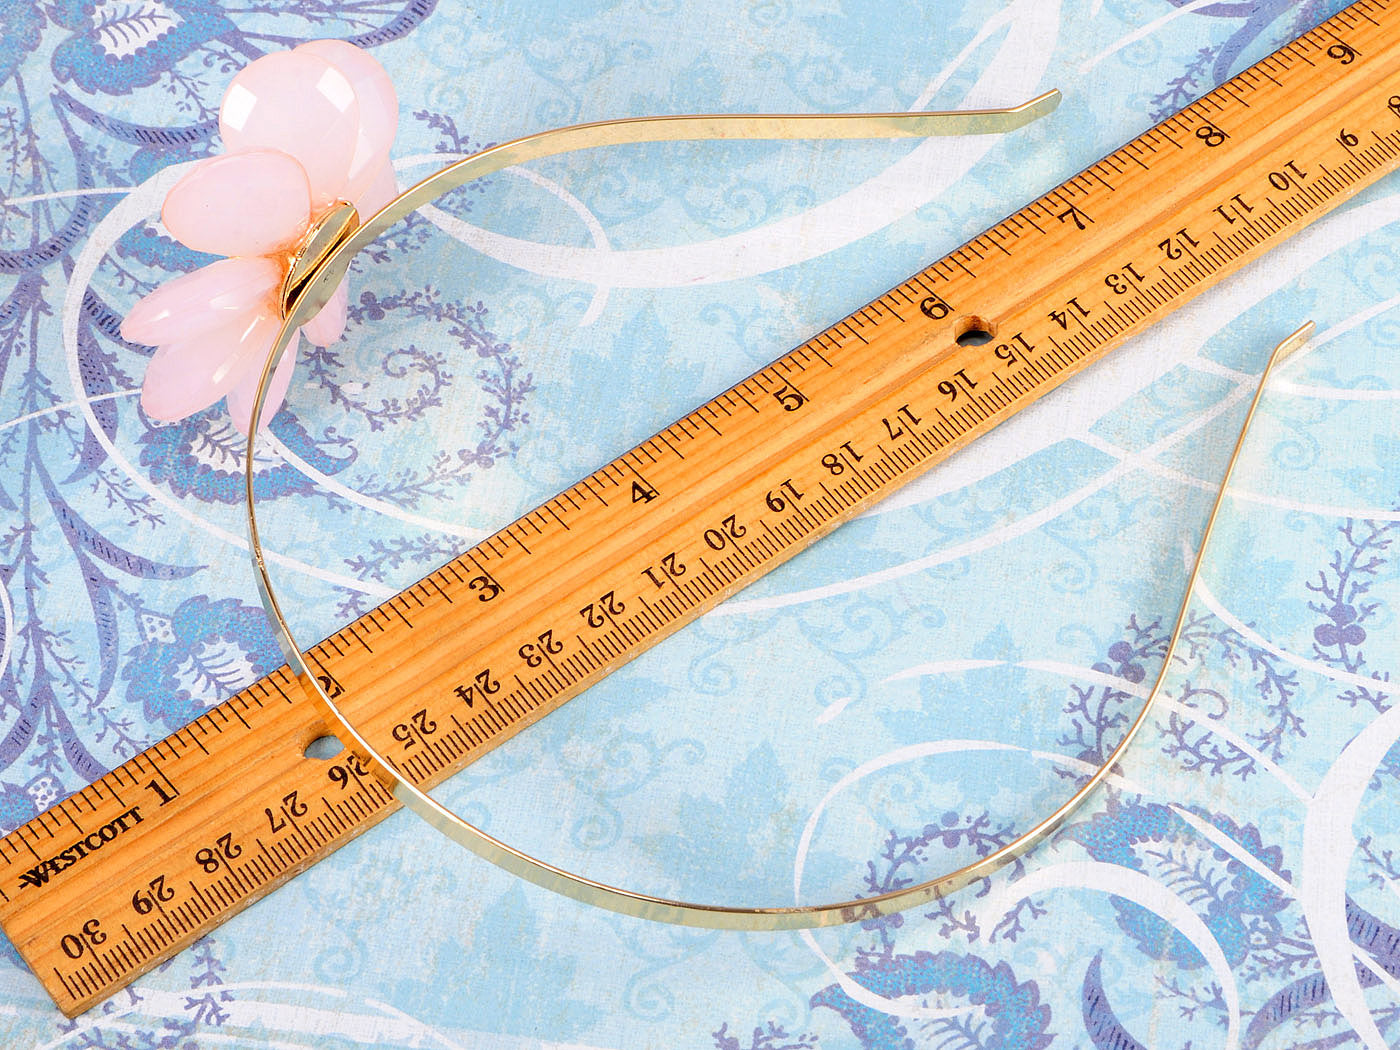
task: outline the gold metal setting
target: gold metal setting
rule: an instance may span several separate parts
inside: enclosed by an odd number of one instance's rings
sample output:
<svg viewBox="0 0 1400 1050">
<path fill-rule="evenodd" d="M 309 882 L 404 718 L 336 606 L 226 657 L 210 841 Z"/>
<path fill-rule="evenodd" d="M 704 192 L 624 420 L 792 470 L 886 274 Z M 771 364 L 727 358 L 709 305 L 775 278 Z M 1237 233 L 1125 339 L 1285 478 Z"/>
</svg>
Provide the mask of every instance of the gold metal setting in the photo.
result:
<svg viewBox="0 0 1400 1050">
<path fill-rule="evenodd" d="M 344 201 L 337 201 L 313 223 L 291 254 L 288 269 L 280 294 L 281 317 L 285 319 L 296 305 L 300 305 L 306 318 L 313 317 L 326 302 L 343 276 L 343 269 L 338 272 L 327 265 L 330 256 L 349 239 L 361 222 L 354 205 Z M 297 302 L 307 292 L 305 303 Z"/>
<path fill-rule="evenodd" d="M 332 236 L 330 250 L 308 267 L 263 369 L 246 450 L 245 497 L 250 544 L 260 595 L 292 669 L 344 745 L 363 756 L 400 802 L 445 835 L 512 874 L 569 897 L 627 915 L 684 925 L 741 930 L 781 930 L 819 927 L 863 920 L 919 906 L 988 876 L 1046 838 L 1093 793 L 1119 762 L 1144 724 L 1169 673 L 1210 538 L 1253 414 L 1274 365 L 1302 345 L 1312 330 L 1311 321 L 1278 346 L 1265 369 L 1211 509 L 1161 669 L 1138 716 L 1100 767 L 1059 807 L 1009 844 L 973 863 L 920 884 L 870 898 L 794 907 L 745 907 L 671 900 L 608 885 L 567 871 L 519 851 L 470 824 L 409 781 L 346 718 L 307 663 L 275 596 L 260 537 L 253 492 L 258 426 L 271 376 L 295 329 L 318 311 L 356 253 L 411 211 L 474 178 L 535 158 L 602 145 L 701 138 L 884 137 L 911 135 L 991 133 L 1017 127 L 1052 110 L 1060 98 L 1054 91 L 1012 110 L 946 114 L 884 114 L 841 117 L 748 117 L 704 116 L 630 120 L 566 128 L 499 146 L 458 162 L 411 187 L 357 229 L 349 215 Z"/>
</svg>

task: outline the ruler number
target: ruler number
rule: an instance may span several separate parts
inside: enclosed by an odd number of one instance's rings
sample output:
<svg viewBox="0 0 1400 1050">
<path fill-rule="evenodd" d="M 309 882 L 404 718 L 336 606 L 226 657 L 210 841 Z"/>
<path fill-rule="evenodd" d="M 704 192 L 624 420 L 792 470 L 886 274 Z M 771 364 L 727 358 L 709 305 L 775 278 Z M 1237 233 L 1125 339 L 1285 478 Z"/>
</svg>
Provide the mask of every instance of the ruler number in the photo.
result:
<svg viewBox="0 0 1400 1050">
<path fill-rule="evenodd" d="M 1254 208 L 1247 203 L 1241 194 L 1235 194 L 1228 200 L 1213 209 L 1224 219 L 1229 226 L 1241 221 L 1248 221 L 1247 216 L 1253 212 Z M 1273 184 L 1273 174 L 1269 180 Z"/>
<path fill-rule="evenodd" d="M 1019 331 L 1011 339 L 1010 343 L 998 345 L 994 351 L 994 356 L 1013 367 L 1026 361 L 1030 352 L 1034 350 L 1034 344 L 1030 344 Z"/>
<path fill-rule="evenodd" d="M 1355 60 L 1358 54 L 1351 46 L 1344 43 L 1339 42 L 1330 46 L 1326 52 L 1327 56 L 1337 61 L 1342 65 L 1351 65 Z"/>
<path fill-rule="evenodd" d="M 632 481 L 631 498 L 632 503 L 648 503 L 657 498 L 658 492 L 651 486 L 638 481 Z"/>
<path fill-rule="evenodd" d="M 605 626 L 608 620 L 622 614 L 625 610 L 625 604 L 617 599 L 614 591 L 610 590 L 603 595 L 596 602 L 589 602 L 579 610 L 579 614 L 591 628 L 597 629 Z"/>
<path fill-rule="evenodd" d="M 336 679 L 328 673 L 323 673 L 315 676 L 327 696 L 334 699 L 344 694 L 344 689 Z"/>
<path fill-rule="evenodd" d="M 645 568 L 642 572 L 658 589 L 663 587 L 670 581 L 681 578 L 687 571 L 686 566 L 678 561 L 678 557 L 675 551 L 663 556 L 659 565 Z"/>
<path fill-rule="evenodd" d="M 730 514 L 723 519 L 720 528 L 714 528 L 706 529 L 702 536 L 706 544 L 714 551 L 720 551 L 732 541 L 737 541 L 747 534 L 746 527 L 738 523 L 736 515 Z"/>
<path fill-rule="evenodd" d="M 265 807 L 265 814 L 268 820 L 271 832 L 277 833 L 285 829 L 290 821 L 303 816 L 309 811 L 307 805 L 299 800 L 297 791 L 293 790 L 283 797 L 279 813 L 275 815 L 270 807 Z"/>
<path fill-rule="evenodd" d="M 768 491 L 765 498 L 765 502 L 769 510 L 780 513 L 786 510 L 790 501 L 795 502 L 803 499 L 804 493 L 797 489 L 790 478 L 784 480 L 777 489 Z M 787 498 L 783 497 L 783 493 L 787 493 Z"/>
<path fill-rule="evenodd" d="M 1196 129 L 1195 136 L 1209 148 L 1214 148 L 1223 144 L 1229 137 L 1224 131 L 1212 123 L 1207 121 Z"/>
<path fill-rule="evenodd" d="M 1284 171 L 1269 171 L 1269 185 L 1278 190 L 1290 190 L 1303 184 L 1303 180 L 1308 177 L 1308 173 L 1290 160 L 1287 164 L 1283 165 Z"/>
<path fill-rule="evenodd" d="M 528 667 L 534 668 L 540 666 L 549 656 L 557 655 L 563 651 L 564 647 L 563 643 L 554 638 L 552 629 L 548 629 L 539 634 L 536 641 L 523 644 L 518 648 L 518 654 Z"/>
<path fill-rule="evenodd" d="M 1169 237 L 1158 243 L 1158 247 L 1163 251 L 1167 259 L 1175 261 L 1183 258 L 1188 248 L 1195 248 L 1199 246 L 1199 242 L 1192 237 L 1184 227 L 1174 235 Z"/>
<path fill-rule="evenodd" d="M 1057 213 L 1056 217 L 1063 225 L 1072 222 L 1079 231 L 1087 230 L 1087 225 L 1095 223 L 1093 219 L 1086 212 L 1071 203 L 1065 212 Z"/>
<path fill-rule="evenodd" d="M 918 426 L 921 422 L 921 418 L 914 414 L 909 405 L 905 404 L 901 406 L 892 419 L 888 417 L 882 418 L 882 423 L 887 431 L 889 438 L 895 440 L 905 436 L 907 432 L 904 427 L 906 423 L 910 426 Z"/>
<path fill-rule="evenodd" d="M 931 320 L 941 320 L 951 315 L 952 309 L 947 302 L 937 295 L 931 294 L 920 302 L 920 311 Z"/>
<path fill-rule="evenodd" d="M 784 385 L 783 387 L 773 392 L 773 396 L 787 412 L 794 412 L 801 408 L 808 400 L 804 394 L 789 385 Z"/>
<path fill-rule="evenodd" d="M 86 951 L 99 945 L 107 940 L 107 934 L 100 929 L 100 921 L 96 918 L 86 921 L 78 934 L 66 934 L 60 940 L 60 947 L 64 954 L 71 959 L 76 960 L 80 959 Z"/>
<path fill-rule="evenodd" d="M 482 602 L 489 602 L 498 596 L 503 588 L 493 579 L 484 575 L 471 578 L 468 583 L 469 589 L 480 592 L 477 599 Z"/>
<path fill-rule="evenodd" d="M 131 903 L 135 912 L 140 915 L 148 915 L 161 904 L 168 902 L 175 897 L 175 891 L 166 884 L 164 875 L 159 875 L 150 881 L 147 889 L 138 890 L 133 895 Z"/>
<path fill-rule="evenodd" d="M 392 738 L 401 743 L 406 751 L 411 749 L 437 731 L 437 723 L 429 717 L 426 709 L 422 709 L 412 714 L 408 722 L 395 725 L 391 731 Z"/>
<path fill-rule="evenodd" d="M 951 377 L 938 383 L 937 390 L 944 395 L 952 402 L 956 402 L 961 391 L 969 394 L 977 387 L 977 383 L 968 376 L 965 369 L 958 369 Z"/>
<path fill-rule="evenodd" d="M 339 785 L 343 790 L 348 789 L 352 778 L 363 787 L 362 779 L 368 772 L 368 767 L 363 758 L 357 754 L 350 752 L 344 762 L 332 766 L 326 771 L 330 781 Z"/>
<path fill-rule="evenodd" d="M 1076 297 L 1071 297 L 1066 303 L 1063 310 L 1052 310 L 1047 316 L 1056 323 L 1064 330 L 1068 330 L 1070 320 L 1081 320 L 1091 315 L 1091 311 L 1080 303 Z"/>
<path fill-rule="evenodd" d="M 153 779 L 145 786 L 156 794 L 159 800 L 159 805 L 163 806 L 175 800 L 179 793 L 166 778 L 164 786 L 159 779 Z"/>
<path fill-rule="evenodd" d="M 836 450 L 823 455 L 820 462 L 834 478 L 845 473 L 847 466 L 854 468 L 864 457 L 855 450 L 851 442 L 845 442 Z"/>
<path fill-rule="evenodd" d="M 233 842 L 231 833 L 225 833 L 217 837 L 215 846 L 202 848 L 195 853 L 194 860 L 207 874 L 214 874 L 221 867 L 240 856 L 242 851 L 241 846 Z"/>
<path fill-rule="evenodd" d="M 1392 95 L 1388 100 L 1387 106 L 1392 113 L 1400 118 L 1400 95 Z"/>
<path fill-rule="evenodd" d="M 488 667 L 473 676 L 471 685 L 459 685 L 454 688 L 454 692 L 469 708 L 473 707 L 476 698 L 485 699 L 499 692 L 501 687 L 499 682 L 493 678 Z"/>
<path fill-rule="evenodd" d="M 1116 294 L 1123 295 L 1132 290 L 1129 279 L 1141 286 L 1145 279 L 1136 269 L 1132 263 L 1128 262 L 1121 267 L 1121 273 L 1110 273 L 1104 279 L 1105 285 Z"/>
</svg>

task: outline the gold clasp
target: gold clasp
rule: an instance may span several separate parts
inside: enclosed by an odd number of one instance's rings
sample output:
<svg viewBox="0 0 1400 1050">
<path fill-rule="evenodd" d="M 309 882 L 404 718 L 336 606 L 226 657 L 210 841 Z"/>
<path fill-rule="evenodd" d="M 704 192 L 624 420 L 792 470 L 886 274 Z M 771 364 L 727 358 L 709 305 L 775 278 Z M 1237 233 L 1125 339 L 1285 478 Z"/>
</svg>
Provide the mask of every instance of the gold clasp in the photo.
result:
<svg viewBox="0 0 1400 1050">
<path fill-rule="evenodd" d="M 308 320 L 324 307 L 343 278 L 348 267 L 348 256 L 344 263 L 335 267 L 339 272 L 331 273 L 326 264 L 338 247 L 350 238 L 360 224 L 359 214 L 353 205 L 344 201 L 338 201 L 314 222 L 293 252 L 280 295 L 281 319 L 286 320 L 295 308 L 300 311 L 304 320 Z"/>
</svg>

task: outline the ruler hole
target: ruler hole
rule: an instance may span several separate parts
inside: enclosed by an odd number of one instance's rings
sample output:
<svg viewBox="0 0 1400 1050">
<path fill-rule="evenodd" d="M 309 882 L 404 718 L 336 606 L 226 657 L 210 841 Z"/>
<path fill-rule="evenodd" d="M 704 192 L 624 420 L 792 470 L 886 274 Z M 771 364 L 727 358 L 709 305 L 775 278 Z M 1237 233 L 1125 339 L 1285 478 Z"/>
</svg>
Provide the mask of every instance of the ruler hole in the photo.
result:
<svg viewBox="0 0 1400 1050">
<path fill-rule="evenodd" d="M 968 315 L 958 319 L 955 325 L 955 341 L 962 346 L 980 346 L 991 342 L 995 335 L 995 326 L 993 322 L 977 315 Z"/>
<path fill-rule="evenodd" d="M 344 750 L 344 746 L 340 740 L 332 735 L 322 735 L 312 740 L 306 747 L 304 751 L 304 757 L 321 760 L 328 760 L 337 756 Z"/>
</svg>

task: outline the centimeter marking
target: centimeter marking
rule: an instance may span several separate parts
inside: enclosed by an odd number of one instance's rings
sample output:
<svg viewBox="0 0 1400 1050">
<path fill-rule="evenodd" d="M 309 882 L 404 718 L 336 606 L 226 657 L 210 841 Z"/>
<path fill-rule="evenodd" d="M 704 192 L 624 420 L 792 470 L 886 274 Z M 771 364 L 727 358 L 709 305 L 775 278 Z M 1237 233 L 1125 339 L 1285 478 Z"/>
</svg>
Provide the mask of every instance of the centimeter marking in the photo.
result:
<svg viewBox="0 0 1400 1050">
<path fill-rule="evenodd" d="M 1392 0 L 1362 0 L 1238 76 L 347 626 L 311 651 L 323 681 L 372 740 L 419 784 L 441 780 L 1002 420 L 1400 164 L 1400 14 Z M 86 1009 L 393 811 L 391 795 L 353 753 L 323 761 L 303 757 L 307 744 L 326 730 L 299 683 L 283 667 L 0 840 L 0 924 L 67 1015 Z M 992 336 L 986 346 L 960 344 L 979 331 Z"/>
</svg>

